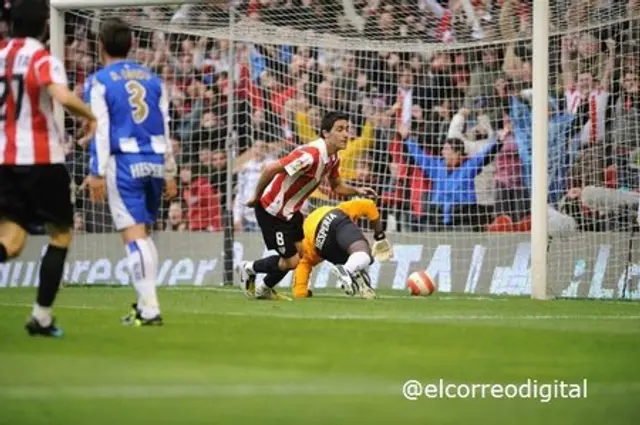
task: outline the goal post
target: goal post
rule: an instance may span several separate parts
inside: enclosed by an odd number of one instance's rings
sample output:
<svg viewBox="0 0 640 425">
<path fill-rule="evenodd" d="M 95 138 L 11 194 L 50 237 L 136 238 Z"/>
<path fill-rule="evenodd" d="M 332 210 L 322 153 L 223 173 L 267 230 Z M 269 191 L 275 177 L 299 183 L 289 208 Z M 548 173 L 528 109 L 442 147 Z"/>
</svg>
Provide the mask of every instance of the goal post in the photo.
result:
<svg viewBox="0 0 640 425">
<path fill-rule="evenodd" d="M 636 101 L 640 46 L 640 1 L 616 2 L 593 0 L 532 1 L 526 0 L 411 0 L 243 0 L 223 1 L 103 0 L 98 5 L 88 0 L 51 0 L 50 50 L 58 57 L 67 57 L 74 90 L 97 67 L 96 29 L 103 20 L 117 15 L 133 25 L 136 41 L 131 56 L 160 74 L 172 90 L 172 142 L 181 150 L 180 201 L 164 207 L 157 229 L 173 256 L 166 269 L 184 279 L 202 263 L 202 284 L 234 283 L 233 262 L 261 257 L 266 251 L 253 215 L 243 206 L 263 164 L 317 138 L 321 116 L 334 108 L 349 113 L 353 133 L 340 161 L 341 176 L 352 185 L 373 187 L 379 194 L 377 204 L 387 233 L 395 248 L 393 261 L 371 266 L 372 282 L 381 288 L 404 289 L 408 272 L 422 269 L 431 274 L 441 291 L 471 294 L 527 295 L 535 299 L 640 297 L 640 266 L 629 213 L 640 204 L 640 100 Z M 78 241 L 79 248 L 100 259 L 109 251 L 94 240 L 110 237 L 107 211 L 85 202 L 79 209 L 86 228 Z M 311 196 L 309 206 L 336 205 L 340 200 L 323 184 Z M 318 266 L 309 281 L 314 289 L 333 285 L 326 266 Z M 71 167 L 82 173 L 83 154 L 71 152 Z M 291 286 L 290 275 L 280 285 Z"/>
<path fill-rule="evenodd" d="M 547 171 L 548 167 L 548 98 L 549 86 L 548 82 L 549 60 L 549 3 L 545 1 L 533 1 L 532 38 L 532 89 L 534 93 L 532 103 L 532 117 L 534 124 L 532 130 L 532 178 L 531 211 L 532 220 L 531 233 L 531 296 L 535 299 L 548 299 L 547 283 L 548 227 L 547 223 L 548 179 Z"/>
</svg>

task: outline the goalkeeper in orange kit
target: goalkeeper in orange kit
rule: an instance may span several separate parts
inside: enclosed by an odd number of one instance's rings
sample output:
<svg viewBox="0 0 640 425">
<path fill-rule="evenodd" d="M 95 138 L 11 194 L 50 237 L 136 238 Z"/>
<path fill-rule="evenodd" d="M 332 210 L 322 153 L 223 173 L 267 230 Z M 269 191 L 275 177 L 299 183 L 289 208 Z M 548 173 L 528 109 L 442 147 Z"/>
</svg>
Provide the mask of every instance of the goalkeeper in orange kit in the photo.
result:
<svg viewBox="0 0 640 425">
<path fill-rule="evenodd" d="M 354 199 L 337 205 L 317 208 L 304 220 L 303 256 L 294 272 L 293 294 L 294 298 L 303 298 L 312 296 L 308 284 L 313 267 L 325 260 L 332 264 L 340 286 L 350 296 L 360 293 L 364 298 L 375 298 L 375 292 L 371 286 L 367 270 L 374 260 L 385 261 L 391 258 L 392 250 L 383 230 L 379 212 L 374 202 L 367 199 Z M 367 217 L 374 229 L 374 243 L 372 247 L 355 222 L 362 217 Z"/>
</svg>

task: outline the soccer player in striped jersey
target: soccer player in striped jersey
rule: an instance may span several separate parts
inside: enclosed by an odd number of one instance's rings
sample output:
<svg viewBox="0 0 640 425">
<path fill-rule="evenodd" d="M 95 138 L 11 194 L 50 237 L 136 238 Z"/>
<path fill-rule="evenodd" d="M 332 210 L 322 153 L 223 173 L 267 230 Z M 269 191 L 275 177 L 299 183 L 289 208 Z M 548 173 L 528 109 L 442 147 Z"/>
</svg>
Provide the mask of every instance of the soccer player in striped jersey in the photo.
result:
<svg viewBox="0 0 640 425">
<path fill-rule="evenodd" d="M 321 137 L 313 142 L 295 149 L 287 156 L 267 165 L 260 176 L 253 199 L 248 202 L 248 206 L 254 207 L 258 224 L 261 229 L 264 241 L 268 249 L 277 251 L 279 255 L 274 255 L 255 261 L 245 261 L 240 266 L 241 285 L 247 297 L 261 299 L 281 299 L 284 298 L 273 289 L 286 275 L 289 271 L 295 269 L 301 259 L 303 234 L 303 218 L 300 211 L 304 203 L 326 176 L 334 193 L 340 196 L 348 196 L 359 195 L 377 197 L 376 192 L 370 188 L 358 188 L 345 184 L 340 177 L 338 152 L 346 148 L 349 137 L 349 123 L 348 116 L 340 112 L 331 112 L 322 119 L 320 131 Z M 256 288 L 255 283 L 256 273 L 265 273 L 264 283 Z"/>
<path fill-rule="evenodd" d="M 305 298 L 313 295 L 308 288 L 309 279 L 313 268 L 325 260 L 332 264 L 340 283 L 352 281 L 355 285 L 341 288 L 350 296 L 360 293 L 365 299 L 372 299 L 377 296 L 370 283 L 367 271 L 374 258 L 384 262 L 392 257 L 392 248 L 383 230 L 380 214 L 374 201 L 367 199 L 353 199 L 334 206 L 325 206 L 316 209 L 307 216 L 304 222 L 303 256 L 294 272 L 293 294 L 294 298 Z M 364 217 L 368 219 L 374 230 L 374 243 L 372 247 L 355 222 Z M 346 274 L 354 279 L 343 279 Z"/>
<path fill-rule="evenodd" d="M 129 314 L 122 319 L 123 324 L 136 326 L 159 325 L 163 323 L 156 291 L 156 282 L 158 263 L 158 253 L 146 227 L 156 222 L 164 188 L 168 198 L 173 198 L 177 193 L 175 178 L 176 168 L 169 135 L 169 100 L 161 79 L 145 67 L 126 59 L 132 46 L 132 32 L 129 26 L 120 19 L 109 19 L 103 23 L 99 36 L 99 54 L 104 67 L 88 79 L 85 88 L 85 94 L 98 121 L 97 132 L 90 149 L 90 176 L 86 179 L 94 201 L 103 201 L 106 188 L 110 212 L 117 230 L 121 232 L 126 249 L 128 267 L 138 298 Z"/>
<path fill-rule="evenodd" d="M 11 10 L 11 39 L 0 42 L 0 264 L 18 256 L 25 245 L 28 233 L 44 225 L 49 237 L 49 242 L 40 264 L 37 297 L 30 319 L 25 326 L 29 334 L 60 338 L 64 334 L 56 324 L 52 309 L 59 287 L 69 247 L 72 239 L 73 211 L 70 176 L 66 168 L 62 137 L 56 127 L 53 106 L 54 99 L 75 116 L 86 120 L 88 133 L 95 131 L 95 118 L 87 106 L 69 90 L 64 66 L 58 58 L 53 57 L 39 40 L 45 33 L 49 9 L 47 0 L 15 0 Z"/>
</svg>

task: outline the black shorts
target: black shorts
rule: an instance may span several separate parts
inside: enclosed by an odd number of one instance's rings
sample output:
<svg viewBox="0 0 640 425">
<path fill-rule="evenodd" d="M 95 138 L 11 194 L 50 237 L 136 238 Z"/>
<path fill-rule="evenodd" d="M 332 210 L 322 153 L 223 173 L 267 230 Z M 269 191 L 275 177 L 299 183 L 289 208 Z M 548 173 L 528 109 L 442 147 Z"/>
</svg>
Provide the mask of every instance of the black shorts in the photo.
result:
<svg viewBox="0 0 640 425">
<path fill-rule="evenodd" d="M 73 208 L 71 194 L 71 178 L 64 164 L 54 164 L 50 165 L 16 166 L 0 166 L 0 219 L 5 219 L 16 223 L 31 234 L 46 224 L 51 224 L 60 229 L 70 229 L 73 225 Z"/>
<path fill-rule="evenodd" d="M 274 216 L 269 213 L 259 204 L 255 209 L 256 219 L 261 230 L 266 247 L 271 250 L 276 250 L 282 258 L 290 258 L 297 254 L 296 243 L 300 242 L 304 239 L 303 222 L 303 217 L 300 212 L 296 212 L 289 222 Z"/>
<path fill-rule="evenodd" d="M 322 258 L 332 263 L 341 265 L 345 264 L 349 257 L 348 249 L 354 243 L 361 240 L 368 243 L 362 232 L 352 220 L 342 211 L 338 209 L 333 209 L 324 216 L 320 221 L 316 229 L 315 240 L 315 246 L 318 253 Z"/>
</svg>

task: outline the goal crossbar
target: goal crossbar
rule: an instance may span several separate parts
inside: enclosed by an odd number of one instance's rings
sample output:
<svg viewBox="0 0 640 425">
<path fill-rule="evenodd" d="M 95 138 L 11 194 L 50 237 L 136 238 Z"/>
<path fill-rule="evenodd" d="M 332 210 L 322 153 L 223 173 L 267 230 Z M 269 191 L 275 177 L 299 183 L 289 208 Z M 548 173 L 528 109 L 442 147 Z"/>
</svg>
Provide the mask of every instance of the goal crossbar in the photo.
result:
<svg viewBox="0 0 640 425">
<path fill-rule="evenodd" d="M 187 1 L 183 0 L 143 0 L 142 2 L 129 0 L 101 0 L 98 2 L 89 2 L 86 0 L 50 0 L 50 7 L 59 10 L 64 10 L 82 8 L 102 9 L 107 8 L 133 6 L 150 6 L 171 5 L 194 4 L 202 4 L 211 3 L 206 0 L 191 0 Z"/>
</svg>

